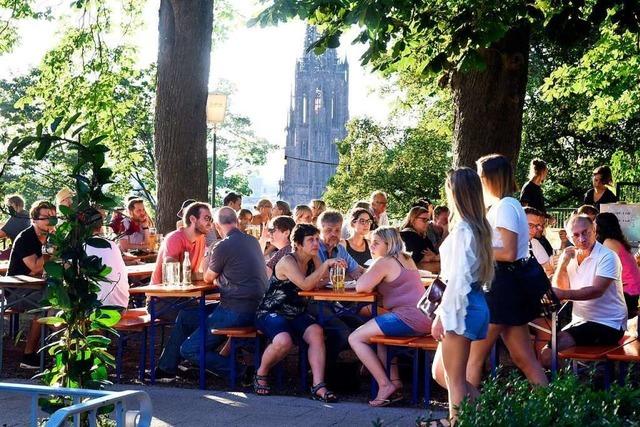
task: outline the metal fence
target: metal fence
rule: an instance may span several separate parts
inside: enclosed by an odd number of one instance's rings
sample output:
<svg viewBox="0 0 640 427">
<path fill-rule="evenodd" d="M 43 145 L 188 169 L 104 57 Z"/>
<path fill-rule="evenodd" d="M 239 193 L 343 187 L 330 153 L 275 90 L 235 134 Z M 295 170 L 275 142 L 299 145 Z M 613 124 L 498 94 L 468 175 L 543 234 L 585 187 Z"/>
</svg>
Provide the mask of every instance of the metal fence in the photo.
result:
<svg viewBox="0 0 640 427">
<path fill-rule="evenodd" d="M 5 383 L 0 383 L 0 392 L 23 394 L 31 396 L 30 426 L 39 426 L 39 419 L 38 398 L 43 397 L 51 397 L 58 396 L 72 399 L 73 405 L 58 410 L 51 415 L 44 427 L 59 427 L 71 425 L 78 427 L 86 422 L 91 426 L 97 426 L 98 409 L 113 405 L 114 409 L 111 415 L 118 427 L 149 427 L 152 419 L 152 403 L 146 392 L 133 390 L 117 392 L 97 390 L 58 388 L 25 384 Z M 139 409 L 133 410 L 127 410 L 133 402 Z"/>
<path fill-rule="evenodd" d="M 619 182 L 616 186 L 616 195 L 618 196 L 619 200 L 628 203 L 640 203 L 640 183 L 636 182 Z"/>
<path fill-rule="evenodd" d="M 577 208 L 553 208 L 546 211 L 553 219 L 552 224 L 552 227 L 563 228 L 565 223 L 576 209 Z"/>
</svg>

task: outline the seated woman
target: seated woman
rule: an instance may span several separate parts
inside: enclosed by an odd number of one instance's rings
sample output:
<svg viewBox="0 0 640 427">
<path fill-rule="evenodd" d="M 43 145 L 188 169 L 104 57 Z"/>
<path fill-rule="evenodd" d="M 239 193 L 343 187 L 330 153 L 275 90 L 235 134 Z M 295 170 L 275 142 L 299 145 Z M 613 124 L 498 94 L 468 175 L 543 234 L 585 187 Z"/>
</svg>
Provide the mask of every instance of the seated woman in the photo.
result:
<svg viewBox="0 0 640 427">
<path fill-rule="evenodd" d="M 307 300 L 298 295 L 298 291 L 318 288 L 324 276 L 328 276 L 329 268 L 338 265 L 345 266 L 344 261 L 333 258 L 322 263 L 318 257 L 319 243 L 319 231 L 315 226 L 308 224 L 297 224 L 293 231 L 294 252 L 285 256 L 277 264 L 268 289 L 256 313 L 256 326 L 271 342 L 264 351 L 261 363 L 256 373 L 253 384 L 254 390 L 258 395 L 269 395 L 268 375 L 271 368 L 280 361 L 290 352 L 294 340 L 303 340 L 309 345 L 308 358 L 312 373 L 314 385 L 311 389 L 311 398 L 326 402 L 337 402 L 335 394 L 328 390 L 324 381 L 325 359 L 325 347 L 323 330 L 306 310 Z"/>
<path fill-rule="evenodd" d="M 386 361 L 386 348 L 378 345 L 378 355 L 370 348 L 369 339 L 374 335 L 417 336 L 425 334 L 431 329 L 431 321 L 415 306 L 425 291 L 415 264 L 409 255 L 403 252 L 403 244 L 398 231 L 390 227 L 380 227 L 373 232 L 371 249 L 375 259 L 369 270 L 358 279 L 356 286 L 357 292 L 370 292 L 377 288 L 382 298 L 384 308 L 389 311 L 368 321 L 349 336 L 349 343 L 356 354 L 378 383 L 379 389 L 376 398 L 369 402 L 372 407 L 383 406 L 402 399 L 401 384 L 397 367 L 393 364 L 390 371 L 391 378 L 387 377 L 384 365 Z"/>
<path fill-rule="evenodd" d="M 422 262 L 428 262 L 439 261 L 438 251 L 427 237 L 427 233 L 429 225 L 430 215 L 428 209 L 420 206 L 411 208 L 403 224 L 400 228 L 400 234 L 406 248 L 416 265 Z"/>
<path fill-rule="evenodd" d="M 313 217 L 312 211 L 310 207 L 306 205 L 297 205 L 294 209 L 293 217 L 294 217 L 296 224 L 302 223 L 306 223 L 311 224 L 312 222 L 312 215 Z"/>
<path fill-rule="evenodd" d="M 360 208 L 356 208 L 351 213 L 351 219 L 349 224 L 351 229 L 350 233 L 351 237 L 344 241 L 347 251 L 356 261 L 360 266 L 365 267 L 367 262 L 372 259 L 372 257 L 367 239 L 373 222 L 373 217 L 371 213 L 368 209 Z"/>
<path fill-rule="evenodd" d="M 630 319 L 638 315 L 638 306 L 640 291 L 640 270 L 632 252 L 631 246 L 622 231 L 618 219 L 615 214 L 607 212 L 598 214 L 595 219 L 596 225 L 596 240 L 617 254 L 621 262 L 622 268 L 622 274 L 623 292 L 628 312 L 628 318 Z"/>
</svg>

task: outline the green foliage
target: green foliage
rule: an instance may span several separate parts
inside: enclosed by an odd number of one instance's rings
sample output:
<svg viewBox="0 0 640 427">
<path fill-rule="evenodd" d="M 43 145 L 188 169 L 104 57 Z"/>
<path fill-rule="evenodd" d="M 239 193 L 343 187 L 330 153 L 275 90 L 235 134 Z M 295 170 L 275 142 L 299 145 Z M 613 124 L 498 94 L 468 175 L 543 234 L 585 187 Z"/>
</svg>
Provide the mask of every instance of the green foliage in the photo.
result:
<svg viewBox="0 0 640 427">
<path fill-rule="evenodd" d="M 41 375 L 46 384 L 52 386 L 99 389 L 108 383 L 108 368 L 114 366 L 114 358 L 108 351 L 110 339 L 103 335 L 107 332 L 116 333 L 112 328 L 120 318 L 119 311 L 102 306 L 97 297 L 101 282 L 107 281 L 106 277 L 111 268 L 103 264 L 100 257 L 86 255 L 85 246 L 105 247 L 106 242 L 93 237 L 95 227 L 102 224 L 102 216 L 97 208 L 111 209 L 117 205 L 116 200 L 104 192 L 106 186 L 111 183 L 112 170 L 105 166 L 108 147 L 102 143 L 106 136 L 87 137 L 84 131 L 86 125 L 76 126 L 75 122 L 79 117 L 78 113 L 67 119 L 58 116 L 49 126 L 37 125 L 35 134 L 14 138 L 7 148 L 7 157 L 9 161 L 16 159 L 30 146 L 35 146 L 36 157 L 43 160 L 54 147 L 73 151 L 76 156 L 76 162 L 71 171 L 76 194 L 71 208 L 61 207 L 58 215 L 62 220 L 48 239 L 54 250 L 51 259 L 45 265 L 47 288 L 44 301 L 45 309 L 52 311 L 55 315 L 43 318 L 43 323 L 60 327 L 52 336 L 49 342 L 42 350 L 54 359 L 54 364 Z M 43 409 L 50 411 L 69 403 L 67 399 L 41 400 Z"/>
<path fill-rule="evenodd" d="M 640 409 L 637 404 L 640 394 L 640 389 L 629 386 L 621 387 L 615 385 L 609 390 L 597 390 L 588 382 L 581 382 L 574 374 L 564 373 L 547 387 L 532 387 L 525 379 L 512 375 L 506 378 L 490 379 L 484 386 L 478 399 L 472 403 L 465 401 L 461 406 L 457 425 L 461 427 L 487 425 L 504 427 L 582 426 L 611 426 L 638 425 L 640 421 Z"/>
<path fill-rule="evenodd" d="M 372 190 L 384 190 L 389 196 L 388 212 L 392 218 L 401 219 L 417 199 L 426 197 L 435 202 L 440 199 L 446 173 L 451 163 L 450 143 L 451 137 L 450 116 L 443 107 L 447 105 L 447 98 L 431 106 L 424 119 L 414 128 L 402 129 L 392 126 L 381 126 L 368 119 L 353 120 L 347 125 L 348 134 L 344 141 L 338 142 L 339 158 L 339 165 L 336 173 L 330 181 L 324 199 L 331 206 L 347 212 L 356 200 L 367 199 Z"/>
<path fill-rule="evenodd" d="M 41 19 L 50 17 L 50 8 L 37 7 L 37 1 L 31 0 L 0 0 L 0 55 L 11 51 L 16 45 L 19 40 L 17 33 L 16 24 L 18 20 L 33 19 Z"/>
</svg>

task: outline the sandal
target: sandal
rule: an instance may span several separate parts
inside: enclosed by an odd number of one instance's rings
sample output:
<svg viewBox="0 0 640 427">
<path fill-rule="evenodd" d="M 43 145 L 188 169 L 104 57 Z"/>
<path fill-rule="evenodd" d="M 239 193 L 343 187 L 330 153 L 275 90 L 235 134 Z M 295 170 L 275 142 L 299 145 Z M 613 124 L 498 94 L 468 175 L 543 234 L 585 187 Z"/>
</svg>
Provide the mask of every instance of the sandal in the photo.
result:
<svg viewBox="0 0 640 427">
<path fill-rule="evenodd" d="M 256 395 L 266 396 L 271 394 L 271 389 L 269 385 L 260 384 L 260 381 L 267 382 L 269 377 L 266 375 L 261 375 L 255 374 L 253 382 L 253 389 Z"/>
<path fill-rule="evenodd" d="M 395 384 L 400 383 L 398 387 L 388 398 L 391 402 L 392 403 L 396 403 L 401 401 L 404 400 L 403 387 L 400 379 L 392 379 L 391 382 Z"/>
<path fill-rule="evenodd" d="M 391 399 L 374 399 L 368 402 L 371 407 L 385 407 L 390 405 L 393 403 Z"/>
<path fill-rule="evenodd" d="M 336 395 L 326 387 L 326 383 L 320 382 L 311 388 L 311 399 L 321 401 L 325 403 L 334 403 L 338 401 L 338 399 Z M 323 395 L 319 395 L 317 392 L 323 388 L 327 389 Z"/>
</svg>

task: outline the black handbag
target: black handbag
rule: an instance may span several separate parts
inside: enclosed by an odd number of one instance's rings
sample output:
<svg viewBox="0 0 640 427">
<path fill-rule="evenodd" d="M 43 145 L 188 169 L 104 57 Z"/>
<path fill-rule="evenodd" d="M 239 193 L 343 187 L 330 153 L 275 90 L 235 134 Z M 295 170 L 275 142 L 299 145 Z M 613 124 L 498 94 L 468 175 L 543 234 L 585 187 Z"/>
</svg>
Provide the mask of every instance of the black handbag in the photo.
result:
<svg viewBox="0 0 640 427">
<path fill-rule="evenodd" d="M 443 295 L 446 289 L 446 285 L 438 276 L 429 287 L 418 302 L 417 307 L 431 319 L 435 318 L 435 312 L 441 303 Z"/>
<path fill-rule="evenodd" d="M 535 257 L 531 256 L 529 258 L 519 261 L 515 271 L 517 278 L 531 296 L 533 300 L 540 300 L 540 315 L 543 317 L 550 317 L 553 312 L 559 311 L 561 304 L 559 300 L 553 291 L 550 280 L 543 268 L 538 262 Z"/>
</svg>

